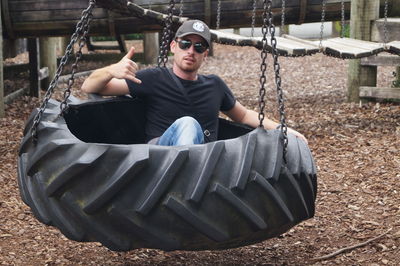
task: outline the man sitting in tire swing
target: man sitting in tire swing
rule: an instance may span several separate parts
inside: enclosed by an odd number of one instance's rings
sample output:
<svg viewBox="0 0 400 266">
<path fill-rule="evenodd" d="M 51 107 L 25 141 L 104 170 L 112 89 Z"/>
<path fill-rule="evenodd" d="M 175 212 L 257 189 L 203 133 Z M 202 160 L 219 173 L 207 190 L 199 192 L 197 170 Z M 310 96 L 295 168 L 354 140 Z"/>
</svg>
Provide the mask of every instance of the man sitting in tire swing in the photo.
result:
<svg viewBox="0 0 400 266">
<path fill-rule="evenodd" d="M 145 128 L 146 140 L 152 144 L 171 146 L 198 144 L 217 140 L 219 111 L 221 111 L 233 120 L 254 127 L 259 126 L 258 113 L 247 109 L 236 100 L 231 91 L 223 81 L 217 75 L 204 75 L 198 74 L 198 70 L 207 57 L 211 36 L 208 26 L 200 20 L 190 20 L 183 23 L 176 32 L 175 38 L 170 45 L 171 51 L 174 55 L 173 68 L 169 69 L 157 67 L 138 71 L 138 65 L 131 59 L 134 54 L 134 47 L 130 49 L 126 56 L 117 63 L 94 71 L 85 81 L 82 86 L 82 90 L 86 92 L 112 96 L 123 95 L 127 94 L 144 99 L 147 105 L 146 119 L 147 123 Z M 263 126 L 267 129 L 275 129 L 279 124 L 269 119 L 264 119 Z M 287 131 L 306 141 L 306 137 L 289 127 Z"/>
</svg>

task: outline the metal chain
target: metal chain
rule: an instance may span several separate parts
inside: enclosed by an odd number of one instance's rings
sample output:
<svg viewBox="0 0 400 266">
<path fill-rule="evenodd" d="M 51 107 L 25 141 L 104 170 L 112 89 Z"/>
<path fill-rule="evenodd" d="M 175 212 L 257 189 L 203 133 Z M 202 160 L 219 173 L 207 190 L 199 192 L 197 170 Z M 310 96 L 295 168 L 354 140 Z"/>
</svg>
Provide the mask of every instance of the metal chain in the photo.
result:
<svg viewBox="0 0 400 266">
<path fill-rule="evenodd" d="M 344 0 L 341 0 L 341 38 L 344 38 L 345 36 L 345 5 Z"/>
<path fill-rule="evenodd" d="M 168 53 L 169 47 L 168 47 L 171 40 L 172 32 L 171 28 L 172 24 L 173 11 L 175 6 L 175 2 L 174 0 L 170 0 L 168 9 L 168 13 L 167 17 L 165 21 L 165 26 L 163 30 L 163 34 L 162 38 L 161 45 L 160 53 L 158 57 L 158 67 L 162 67 L 160 66 L 166 67 L 166 63 L 168 62 Z"/>
<path fill-rule="evenodd" d="M 272 4 L 272 0 L 268 0 L 267 13 L 269 30 L 271 39 L 272 53 L 273 61 L 275 76 L 275 83 L 276 87 L 279 113 L 281 126 L 280 127 L 283 137 L 283 155 L 286 163 L 287 144 L 288 145 L 287 129 L 285 109 L 283 91 L 281 87 L 280 66 L 278 58 L 277 41 L 275 35 L 276 28 L 273 23 Z"/>
<path fill-rule="evenodd" d="M 284 0 L 282 0 L 281 16 L 281 28 L 280 26 L 281 31 L 281 35 L 285 34 L 286 33 L 285 30 L 285 17 L 286 1 Z"/>
<path fill-rule="evenodd" d="M 179 17 L 182 17 L 183 15 L 183 9 L 184 3 L 183 5 L 183 0 L 180 0 L 180 6 L 179 13 Z"/>
<path fill-rule="evenodd" d="M 386 47 L 388 40 L 388 31 L 387 27 L 388 17 L 388 0 L 385 0 L 384 13 L 384 46 Z"/>
<path fill-rule="evenodd" d="M 258 117 L 260 124 L 259 122 L 259 127 L 263 127 L 263 121 L 265 117 L 264 111 L 265 107 L 265 97 L 266 91 L 265 87 L 266 81 L 266 75 L 265 75 L 267 67 L 267 54 L 268 50 L 267 49 L 268 45 L 267 40 L 268 28 L 267 11 L 266 13 L 267 7 L 267 5 L 266 0 L 263 1 L 262 28 L 262 40 L 261 59 L 261 63 L 260 67 L 261 73 L 260 79 L 259 102 L 259 112 Z"/>
<path fill-rule="evenodd" d="M 220 29 L 220 25 L 221 11 L 221 0 L 218 0 L 217 7 L 217 13 L 216 24 L 216 28 L 217 30 Z"/>
<path fill-rule="evenodd" d="M 257 4 L 257 0 L 254 0 L 253 3 L 252 17 L 251 30 L 251 37 L 254 37 L 255 24 L 256 20 L 256 12 Z"/>
<path fill-rule="evenodd" d="M 64 98 L 60 105 L 60 115 L 61 115 L 65 112 L 67 107 L 68 107 L 68 100 L 71 94 L 72 87 L 75 81 L 74 76 L 78 69 L 78 63 L 82 57 L 83 56 L 82 51 L 83 48 L 86 44 L 87 37 L 89 32 L 89 26 L 91 21 L 93 17 L 92 13 L 88 13 L 87 20 L 82 29 L 82 34 L 79 40 L 79 46 L 78 50 L 75 54 L 75 60 L 73 64 L 72 65 L 72 70 L 70 78 L 69 78 L 67 83 L 67 87 L 64 91 L 63 96 Z"/>
<path fill-rule="evenodd" d="M 60 76 L 63 70 L 65 65 L 67 64 L 68 60 L 71 55 L 73 47 L 76 42 L 81 35 L 85 31 L 83 30 L 89 22 L 89 16 L 91 15 L 96 3 L 96 0 L 90 0 L 88 8 L 83 11 L 80 21 L 77 23 L 75 31 L 71 37 L 71 40 L 66 49 L 66 51 L 60 62 L 55 75 L 48 88 L 44 96 L 44 99 L 40 107 L 38 112 L 34 118 L 33 123 L 31 129 L 31 134 L 33 142 L 36 143 L 37 141 L 37 128 L 41 120 L 43 114 L 58 82 Z"/>
<path fill-rule="evenodd" d="M 325 17 L 326 7 L 326 0 L 322 0 L 322 4 L 321 21 L 321 27 L 320 36 L 319 49 L 322 50 L 322 44 L 324 28 Z"/>
</svg>

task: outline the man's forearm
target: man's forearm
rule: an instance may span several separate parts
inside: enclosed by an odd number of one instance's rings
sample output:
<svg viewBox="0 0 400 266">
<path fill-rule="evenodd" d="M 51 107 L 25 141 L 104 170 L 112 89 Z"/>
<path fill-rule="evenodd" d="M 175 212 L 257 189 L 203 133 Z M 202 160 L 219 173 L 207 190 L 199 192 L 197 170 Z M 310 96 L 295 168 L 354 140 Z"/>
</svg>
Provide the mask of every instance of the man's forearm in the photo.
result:
<svg viewBox="0 0 400 266">
<path fill-rule="evenodd" d="M 108 83 L 113 77 L 110 73 L 109 68 L 109 66 L 103 68 L 95 70 L 83 83 L 81 88 L 84 92 L 89 93 L 101 93 L 101 91 L 105 88 Z"/>
<path fill-rule="evenodd" d="M 243 123 L 249 125 L 253 127 L 258 127 L 260 123 L 259 121 L 258 114 L 258 113 L 252 110 L 247 110 L 246 114 L 243 119 L 242 122 Z M 275 129 L 279 124 L 265 117 L 263 121 L 263 125 L 265 129 Z"/>
</svg>

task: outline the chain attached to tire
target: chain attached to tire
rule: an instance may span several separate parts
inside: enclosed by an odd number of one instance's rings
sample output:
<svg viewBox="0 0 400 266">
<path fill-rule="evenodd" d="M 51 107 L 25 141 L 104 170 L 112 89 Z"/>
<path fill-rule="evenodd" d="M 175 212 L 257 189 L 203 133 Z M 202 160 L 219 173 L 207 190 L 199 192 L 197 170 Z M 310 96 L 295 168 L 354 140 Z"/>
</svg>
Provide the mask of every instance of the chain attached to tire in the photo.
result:
<svg viewBox="0 0 400 266">
<path fill-rule="evenodd" d="M 96 4 L 96 0 L 89 0 L 89 6 L 82 13 L 81 20 L 77 23 L 75 31 L 71 37 L 71 40 L 66 49 L 66 51 L 60 62 L 55 75 L 48 88 L 45 94 L 44 99 L 33 121 L 31 134 L 33 142 L 36 143 L 38 138 L 37 133 L 37 128 L 41 120 L 43 113 L 47 106 L 48 102 L 51 98 L 60 76 L 72 53 L 73 46 L 77 41 L 80 37 L 80 47 L 78 52 L 76 58 L 74 65 L 72 66 L 73 70 L 71 77 L 68 81 L 68 87 L 64 95 L 63 107 L 61 109 L 61 113 L 66 107 L 66 103 L 69 96 L 71 92 L 71 88 L 74 82 L 73 76 L 77 68 L 77 64 L 82 55 L 81 50 L 85 43 L 85 41 L 82 45 L 82 40 L 86 38 L 89 28 L 89 24 L 92 17 L 92 12 Z"/>
<path fill-rule="evenodd" d="M 71 90 L 75 80 L 74 79 L 75 74 L 78 68 L 78 63 L 82 57 L 82 49 L 86 44 L 86 42 L 89 30 L 89 26 L 93 16 L 91 12 L 87 14 L 87 20 L 85 24 L 83 25 L 82 30 L 81 36 L 79 40 L 79 46 L 78 50 L 75 54 L 75 60 L 73 64 L 72 65 L 72 70 L 70 78 L 69 78 L 67 83 L 67 87 L 64 91 L 63 98 L 63 100 L 60 105 L 60 115 L 61 115 L 65 112 L 68 105 L 68 101 L 69 97 L 71 94 Z"/>
<path fill-rule="evenodd" d="M 281 87 L 280 66 L 278 59 L 277 41 L 275 35 L 276 30 L 272 20 L 273 19 L 272 8 L 272 0 L 264 0 L 263 25 L 262 29 L 263 35 L 263 46 L 261 54 L 262 59 L 261 68 L 261 72 L 262 72 L 260 80 L 261 86 L 259 94 L 260 96 L 260 114 L 259 112 L 260 127 L 263 127 L 264 114 L 265 102 L 265 88 L 266 78 L 265 73 L 266 69 L 267 47 L 267 32 L 269 31 L 271 40 L 272 54 L 274 67 L 275 77 L 275 82 L 278 99 L 278 107 L 280 118 L 280 128 L 282 133 L 283 139 L 283 156 L 286 163 L 287 144 L 288 145 L 287 129 L 285 109 L 283 95 L 283 91 Z"/>
<path fill-rule="evenodd" d="M 285 109 L 283 94 L 283 91 L 281 87 L 280 66 L 278 59 L 277 41 L 275 37 L 275 26 L 272 21 L 273 17 L 272 10 L 272 1 L 270 0 L 268 2 L 267 13 L 269 28 L 271 39 L 272 53 L 273 61 L 275 76 L 275 82 L 277 94 L 278 106 L 281 126 L 280 127 L 283 137 L 283 154 L 286 163 L 287 144 L 288 145 L 287 129 Z"/>
<path fill-rule="evenodd" d="M 264 0 L 263 4 L 263 8 L 262 21 L 263 21 L 261 31 L 262 29 L 262 40 L 261 59 L 261 63 L 260 67 L 261 73 L 260 79 L 259 102 L 259 112 L 258 116 L 259 120 L 259 127 L 263 127 L 263 121 L 265 117 L 264 111 L 265 107 L 265 97 L 266 91 L 265 87 L 266 81 L 266 75 L 265 75 L 267 67 L 267 48 L 268 44 L 267 42 L 268 24 L 267 11 L 266 13 L 267 7 L 267 5 L 266 0 Z"/>
<path fill-rule="evenodd" d="M 160 66 L 166 67 L 166 63 L 168 62 L 168 47 L 171 40 L 172 31 L 171 26 L 172 28 L 172 23 L 173 11 L 175 6 L 175 2 L 174 0 L 170 0 L 168 10 L 168 15 L 165 21 L 165 25 L 163 31 L 160 53 L 158 57 L 158 67 L 162 67 Z"/>
</svg>

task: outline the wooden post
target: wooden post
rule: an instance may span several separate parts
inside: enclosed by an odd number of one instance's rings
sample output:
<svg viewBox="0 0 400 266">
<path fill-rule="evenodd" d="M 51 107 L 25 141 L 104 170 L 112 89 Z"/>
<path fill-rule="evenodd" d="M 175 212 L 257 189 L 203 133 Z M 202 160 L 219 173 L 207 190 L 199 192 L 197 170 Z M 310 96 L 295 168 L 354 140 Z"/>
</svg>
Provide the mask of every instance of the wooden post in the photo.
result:
<svg viewBox="0 0 400 266">
<path fill-rule="evenodd" d="M 54 37 L 43 37 L 41 38 L 40 39 L 40 67 L 48 67 L 49 71 L 49 78 L 43 80 L 42 83 L 42 87 L 46 90 L 51 80 L 54 76 L 56 72 L 57 68 L 57 52 L 58 38 Z"/>
<path fill-rule="evenodd" d="M 3 43 L 2 24 L 2 20 L 1 15 L 2 11 L 1 8 L 1 4 L 0 7 L 0 118 L 3 118 L 5 115 L 4 93 L 3 71 Z"/>
<path fill-rule="evenodd" d="M 157 63 L 157 59 L 159 52 L 159 36 L 158 32 L 146 32 L 148 33 L 144 33 L 143 41 L 144 49 L 144 60 L 145 64 L 153 64 Z"/>
<path fill-rule="evenodd" d="M 59 37 L 59 51 L 58 56 L 61 56 L 62 57 L 65 53 L 67 47 L 70 42 L 71 37 Z"/>
<path fill-rule="evenodd" d="M 38 39 L 36 38 L 28 38 L 29 63 L 30 86 L 29 95 L 33 97 L 39 97 L 40 82 L 39 79 L 38 75 L 39 69 L 39 54 Z"/>
<path fill-rule="evenodd" d="M 361 0 L 352 0 L 351 5 L 350 37 L 357 39 L 371 41 L 371 22 L 379 18 L 379 1 Z M 359 86 L 376 86 L 377 74 L 377 66 L 361 66 L 361 62 L 360 58 L 355 60 L 350 60 L 348 71 L 348 79 L 347 83 L 348 93 L 347 97 L 349 102 L 357 102 L 360 100 L 359 95 Z"/>
<path fill-rule="evenodd" d="M 393 87 L 398 88 L 400 88 L 400 66 L 397 66 L 396 69 L 396 77 L 393 83 Z"/>
</svg>

